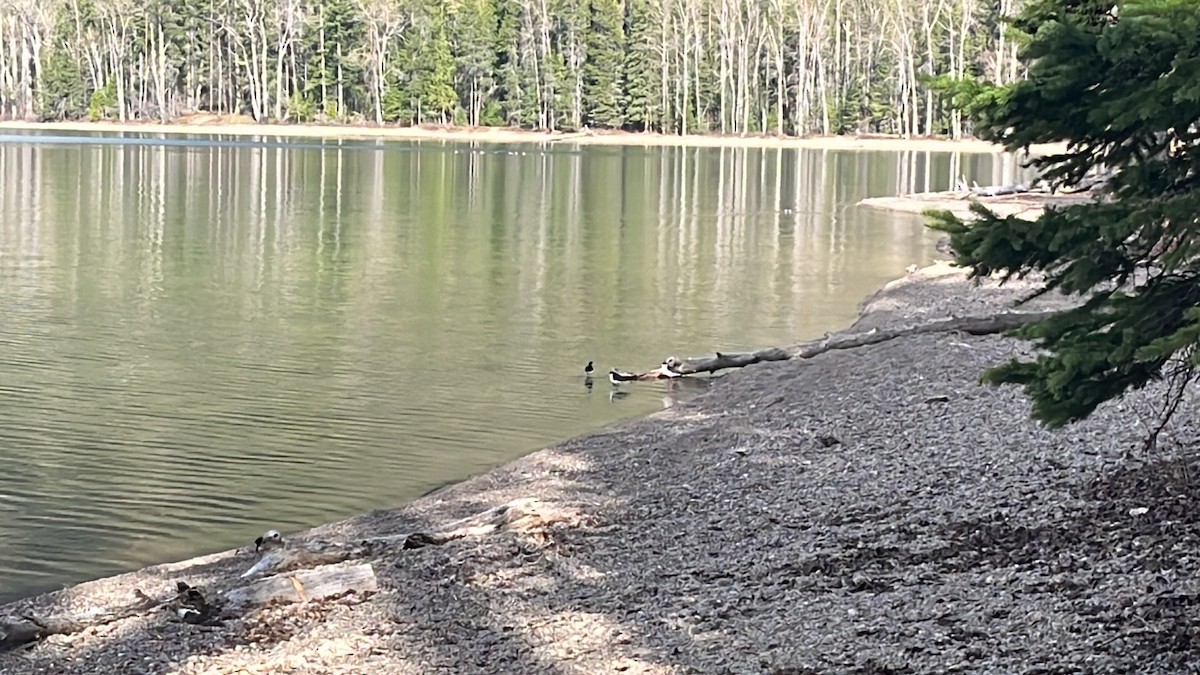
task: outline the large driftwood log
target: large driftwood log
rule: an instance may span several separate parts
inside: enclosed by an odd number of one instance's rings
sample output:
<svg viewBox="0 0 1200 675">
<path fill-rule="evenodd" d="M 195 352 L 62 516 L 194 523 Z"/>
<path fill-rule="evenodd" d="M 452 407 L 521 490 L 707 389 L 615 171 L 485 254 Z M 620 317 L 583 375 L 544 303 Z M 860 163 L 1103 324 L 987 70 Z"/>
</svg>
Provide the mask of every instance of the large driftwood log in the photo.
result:
<svg viewBox="0 0 1200 675">
<path fill-rule="evenodd" d="M 666 360 L 665 366 L 678 375 L 688 375 L 748 366 L 761 362 L 811 358 L 830 351 L 848 349 L 877 344 L 912 335 L 942 332 L 960 332 L 976 335 L 1000 333 L 1048 318 L 1057 311 L 1040 312 L 1008 312 L 982 317 L 955 317 L 885 330 L 875 329 L 864 332 L 828 335 L 824 338 L 785 348 L 775 347 L 752 352 L 728 353 L 717 352 L 713 357 L 680 358 L 673 356 Z M 661 368 L 647 373 L 657 373 Z"/>
<path fill-rule="evenodd" d="M 278 601 L 293 602 L 302 602 L 340 595 L 352 591 L 356 593 L 373 593 L 378 591 L 377 580 L 372 565 L 365 563 L 351 566 L 334 565 L 261 579 L 231 591 L 225 595 L 223 604 L 225 612 L 241 612 Z"/>
<path fill-rule="evenodd" d="M 176 595 L 158 601 L 137 590 L 138 601 L 122 607 L 69 616 L 54 616 L 41 619 L 27 616 L 11 621 L 0 622 L 0 652 L 40 640 L 51 635 L 76 633 L 92 627 L 150 613 L 168 607 L 174 610 L 176 618 L 186 623 L 206 623 L 216 619 L 239 615 L 272 602 L 305 602 L 354 592 L 362 594 L 378 592 L 377 581 L 371 564 L 361 564 L 353 566 L 326 566 L 293 574 L 262 579 L 210 598 L 184 582 L 178 582 Z"/>
<path fill-rule="evenodd" d="M 301 542 L 285 542 L 277 532 L 270 531 L 260 539 L 260 547 L 267 543 L 266 551 L 256 563 L 242 574 L 241 578 L 253 578 L 272 575 L 292 570 L 365 557 L 395 546 L 411 549 L 432 545 L 441 545 L 458 539 L 483 536 L 504 530 L 533 531 L 558 523 L 577 525 L 583 516 L 578 510 L 551 505 L 536 498 L 525 498 L 512 501 L 453 522 L 439 529 L 371 538 L 349 543 L 317 541 Z"/>
<path fill-rule="evenodd" d="M 970 193 L 975 196 L 990 197 L 1027 193 L 1031 191 L 1030 185 L 1026 183 L 1019 183 L 1021 184 L 1007 185 L 976 186 L 971 189 Z"/>
<path fill-rule="evenodd" d="M 791 352 L 784 348 L 774 347 L 752 352 L 725 353 L 717 352 L 711 357 L 693 357 L 684 359 L 674 356 L 668 358 L 667 363 L 670 368 L 681 375 L 688 375 L 707 372 L 712 373 L 722 369 L 739 368 L 762 362 L 788 360 L 792 358 Z"/>
</svg>

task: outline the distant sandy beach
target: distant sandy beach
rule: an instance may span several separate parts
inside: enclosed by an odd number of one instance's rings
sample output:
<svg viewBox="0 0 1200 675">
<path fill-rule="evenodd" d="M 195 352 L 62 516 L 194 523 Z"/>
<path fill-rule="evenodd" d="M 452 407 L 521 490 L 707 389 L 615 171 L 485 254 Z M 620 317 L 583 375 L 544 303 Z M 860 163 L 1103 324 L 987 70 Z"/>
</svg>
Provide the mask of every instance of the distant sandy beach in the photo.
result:
<svg viewBox="0 0 1200 675">
<path fill-rule="evenodd" d="M 724 147 L 751 147 L 755 148 L 948 152 L 993 153 L 1004 151 L 1000 146 L 976 139 L 955 140 L 930 138 L 906 138 L 891 136 L 833 136 L 793 137 L 706 135 L 675 135 L 605 131 L 567 132 L 545 132 L 508 128 L 454 128 L 341 125 L 256 124 L 240 118 L 219 117 L 214 115 L 196 115 L 171 123 L 59 122 L 0 121 L 0 132 L 19 130 L 46 132 L 110 132 L 209 135 L 261 136 L 342 139 L 375 139 L 393 141 L 435 141 L 507 144 L 518 143 L 567 143 L 583 145 Z M 1030 149 L 1035 155 L 1056 151 L 1056 146 L 1036 146 Z"/>
</svg>

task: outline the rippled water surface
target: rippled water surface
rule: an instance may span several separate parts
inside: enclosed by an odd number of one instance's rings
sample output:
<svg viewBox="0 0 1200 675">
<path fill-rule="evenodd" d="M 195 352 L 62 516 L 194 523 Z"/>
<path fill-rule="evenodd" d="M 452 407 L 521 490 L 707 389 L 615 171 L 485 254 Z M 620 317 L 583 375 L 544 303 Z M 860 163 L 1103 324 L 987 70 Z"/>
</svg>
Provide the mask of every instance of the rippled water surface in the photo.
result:
<svg viewBox="0 0 1200 675">
<path fill-rule="evenodd" d="M 983 183 L 1004 181 L 1013 164 L 1003 156 L 742 149 L 467 145 L 9 134 L 0 142 L 0 601 L 148 564 L 242 545 L 268 527 L 295 529 L 410 500 L 445 482 L 462 479 L 542 446 L 669 404 L 680 393 L 649 383 L 613 400 L 606 380 L 584 387 L 580 368 L 591 358 L 601 367 L 650 368 L 664 357 L 789 343 L 846 325 L 861 298 L 911 264 L 930 260 L 935 239 L 915 217 L 889 215 L 852 206 L 859 198 L 946 186 L 953 174 Z"/>
</svg>

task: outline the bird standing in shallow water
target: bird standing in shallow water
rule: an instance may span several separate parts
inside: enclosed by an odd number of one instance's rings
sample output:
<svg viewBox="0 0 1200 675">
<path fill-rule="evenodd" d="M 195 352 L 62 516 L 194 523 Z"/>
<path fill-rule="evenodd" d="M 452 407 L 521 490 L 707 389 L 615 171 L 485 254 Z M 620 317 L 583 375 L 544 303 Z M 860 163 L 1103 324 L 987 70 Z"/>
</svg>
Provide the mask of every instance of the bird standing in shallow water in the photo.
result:
<svg viewBox="0 0 1200 675">
<path fill-rule="evenodd" d="M 590 377 L 594 371 L 594 362 L 590 360 L 584 368 L 585 376 Z"/>
<path fill-rule="evenodd" d="M 625 382 L 634 381 L 638 379 L 637 375 L 630 373 L 624 373 L 614 368 L 609 371 L 609 381 L 614 387 L 619 385 L 620 383 Z"/>
</svg>

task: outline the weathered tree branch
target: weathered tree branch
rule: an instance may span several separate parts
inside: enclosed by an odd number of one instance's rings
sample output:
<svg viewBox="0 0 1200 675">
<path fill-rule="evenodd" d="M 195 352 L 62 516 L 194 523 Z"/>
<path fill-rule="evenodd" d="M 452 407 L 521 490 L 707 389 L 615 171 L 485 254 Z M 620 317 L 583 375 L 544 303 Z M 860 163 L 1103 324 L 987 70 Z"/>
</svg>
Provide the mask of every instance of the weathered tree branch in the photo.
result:
<svg viewBox="0 0 1200 675">
<path fill-rule="evenodd" d="M 875 329 L 865 332 L 828 335 L 822 339 L 803 343 L 787 348 L 775 347 L 752 352 L 726 353 L 717 352 L 713 357 L 680 358 L 673 356 L 666 360 L 665 366 L 679 376 L 743 367 L 762 362 L 812 358 L 829 351 L 848 349 L 877 344 L 912 335 L 943 332 L 960 332 L 976 335 L 1000 333 L 1048 318 L 1057 311 L 1039 312 L 1007 312 L 981 317 L 955 317 L 885 330 Z M 655 379 L 661 368 L 643 374 L 639 379 Z"/>
<path fill-rule="evenodd" d="M 90 627 L 102 625 L 141 614 L 167 605 L 171 599 L 157 600 L 146 595 L 139 590 L 134 592 L 139 599 L 134 603 L 109 610 L 102 610 L 73 616 L 67 615 L 39 618 L 27 616 L 8 621 L 0 621 L 0 651 L 5 651 L 52 635 L 76 633 Z"/>
</svg>

